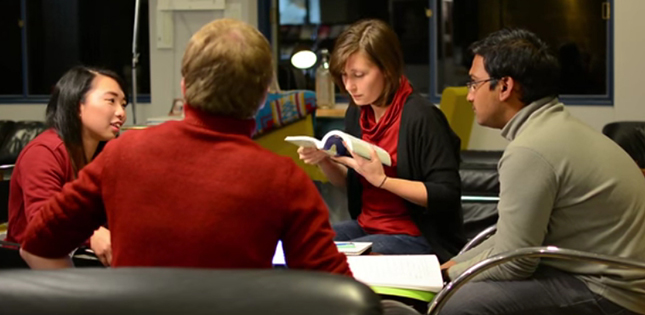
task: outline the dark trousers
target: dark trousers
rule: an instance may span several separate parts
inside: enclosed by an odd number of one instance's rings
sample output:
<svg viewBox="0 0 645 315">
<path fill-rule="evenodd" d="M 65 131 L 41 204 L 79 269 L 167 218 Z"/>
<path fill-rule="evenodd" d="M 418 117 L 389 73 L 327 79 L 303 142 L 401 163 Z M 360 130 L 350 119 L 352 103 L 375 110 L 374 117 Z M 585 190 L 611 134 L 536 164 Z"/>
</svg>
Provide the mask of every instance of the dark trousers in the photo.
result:
<svg viewBox="0 0 645 315">
<path fill-rule="evenodd" d="M 450 298 L 441 311 L 440 315 L 467 315 L 472 314 L 489 315 L 567 315 L 571 314 L 582 315 L 635 315 L 637 314 L 621 307 L 601 296 L 591 292 L 583 282 L 568 273 L 552 268 L 541 266 L 531 278 L 525 280 L 511 281 L 491 281 L 471 282 L 464 285 Z M 403 315 L 420 314 L 411 308 L 399 302 L 384 300 L 383 305 L 385 315 Z"/>
<path fill-rule="evenodd" d="M 371 252 L 382 254 L 428 254 L 432 253 L 432 249 L 425 238 L 422 236 L 413 236 L 402 234 L 396 234 L 392 235 L 386 234 L 367 234 L 360 226 L 356 220 L 344 221 L 331 225 L 336 234 L 335 241 L 373 242 Z"/>
</svg>

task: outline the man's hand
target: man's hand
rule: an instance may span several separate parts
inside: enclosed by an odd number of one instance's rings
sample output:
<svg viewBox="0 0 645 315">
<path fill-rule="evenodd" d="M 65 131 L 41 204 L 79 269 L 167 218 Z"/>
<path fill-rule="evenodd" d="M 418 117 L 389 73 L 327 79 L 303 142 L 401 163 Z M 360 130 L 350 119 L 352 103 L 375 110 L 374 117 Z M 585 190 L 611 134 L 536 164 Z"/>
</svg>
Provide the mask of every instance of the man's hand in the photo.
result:
<svg viewBox="0 0 645 315">
<path fill-rule="evenodd" d="M 90 246 L 100 261 L 106 266 L 110 266 L 112 258 L 111 239 L 111 235 L 109 230 L 103 227 L 101 227 L 95 231 L 93 235 L 90 239 Z"/>
<path fill-rule="evenodd" d="M 445 284 L 450 281 L 451 281 L 448 271 L 450 267 L 451 267 L 457 264 L 456 263 L 454 260 L 451 260 L 447 262 L 440 266 L 441 273 Z"/>
<path fill-rule="evenodd" d="M 446 269 L 446 270 L 455 265 L 456 265 L 456 262 L 453 260 L 451 260 L 447 262 L 440 266 L 441 271 L 442 270 Z"/>
</svg>

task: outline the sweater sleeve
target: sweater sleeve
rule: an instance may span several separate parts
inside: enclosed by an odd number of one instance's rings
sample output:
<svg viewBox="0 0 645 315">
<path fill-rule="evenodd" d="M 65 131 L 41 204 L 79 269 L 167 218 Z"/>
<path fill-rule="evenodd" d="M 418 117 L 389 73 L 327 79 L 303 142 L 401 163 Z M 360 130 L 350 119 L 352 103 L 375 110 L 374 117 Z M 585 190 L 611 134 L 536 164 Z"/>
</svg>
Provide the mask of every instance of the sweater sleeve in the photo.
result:
<svg viewBox="0 0 645 315">
<path fill-rule="evenodd" d="M 461 184 L 459 173 L 459 142 L 442 115 L 437 108 L 432 108 L 425 113 L 418 113 L 418 118 L 408 131 L 411 141 L 408 146 L 417 151 L 412 153 L 412 159 L 417 160 L 421 170 L 421 179 L 427 191 L 427 211 L 453 211 L 460 206 Z"/>
<path fill-rule="evenodd" d="M 492 235 L 487 239 L 483 242 L 467 251 L 466 252 L 454 257 L 450 259 L 458 263 L 464 262 L 478 256 L 483 252 L 493 247 L 495 243 L 494 239 L 496 235 Z"/>
<path fill-rule="evenodd" d="M 21 176 L 20 181 L 22 188 L 25 216 L 28 224 L 42 207 L 44 203 L 57 193 L 61 191 L 66 180 L 64 167 L 64 163 L 56 153 L 46 146 L 41 145 L 37 145 L 27 149 L 23 154 L 21 158 Z"/>
<path fill-rule="evenodd" d="M 557 181 L 553 167 L 538 153 L 529 148 L 509 146 L 501 160 L 499 169 L 500 183 L 500 201 L 498 205 L 499 216 L 496 235 L 487 241 L 477 255 L 465 261 L 458 257 L 454 260 L 460 262 L 449 269 L 450 277 L 455 278 L 473 265 L 489 257 L 512 250 L 543 245 L 557 192 Z M 475 278 L 476 281 L 487 280 L 512 280 L 525 279 L 533 274 L 539 263 L 539 258 L 529 258 L 505 263 L 487 270 Z"/>
<path fill-rule="evenodd" d="M 101 196 L 101 175 L 107 154 L 103 152 L 99 157 L 80 171 L 78 179 L 64 185 L 62 191 L 44 203 L 28 225 L 22 245 L 25 250 L 36 255 L 49 258 L 57 258 L 65 256 L 91 236 L 94 230 L 106 221 L 106 217 Z"/>
<path fill-rule="evenodd" d="M 333 241 L 334 233 L 329 222 L 328 210 L 314 185 L 304 172 L 294 164 L 291 168 L 291 174 L 285 177 L 290 178 L 285 185 L 285 208 L 287 212 L 287 232 L 281 236 L 286 260 L 289 268 L 298 269 L 309 269 L 347 275 L 351 274 L 345 255 L 338 252 L 337 248 Z"/>
</svg>

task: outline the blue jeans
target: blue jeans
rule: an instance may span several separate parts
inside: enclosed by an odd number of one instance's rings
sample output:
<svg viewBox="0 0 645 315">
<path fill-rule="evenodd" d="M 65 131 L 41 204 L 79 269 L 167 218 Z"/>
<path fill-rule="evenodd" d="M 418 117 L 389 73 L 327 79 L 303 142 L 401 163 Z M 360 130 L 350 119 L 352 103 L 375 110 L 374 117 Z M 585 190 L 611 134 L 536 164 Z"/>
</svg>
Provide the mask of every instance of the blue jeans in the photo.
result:
<svg viewBox="0 0 645 315">
<path fill-rule="evenodd" d="M 356 220 L 351 220 L 333 224 L 332 227 L 336 234 L 335 241 L 372 242 L 372 252 L 382 254 L 429 254 L 433 253 L 432 249 L 423 236 L 413 236 L 402 234 L 396 234 L 392 235 L 384 234 L 367 234 L 360 226 Z"/>
<path fill-rule="evenodd" d="M 508 281 L 491 281 L 469 282 L 455 292 L 441 310 L 440 315 L 463 315 L 478 314 L 485 315 L 489 314 L 506 315 L 566 315 L 570 314 L 583 315 L 636 315 L 636 314 L 590 291 L 584 283 L 570 274 L 551 267 L 540 266 L 534 275 L 526 280 Z M 399 302 L 386 300 L 382 302 L 385 315 L 419 315 L 417 311 Z"/>
</svg>

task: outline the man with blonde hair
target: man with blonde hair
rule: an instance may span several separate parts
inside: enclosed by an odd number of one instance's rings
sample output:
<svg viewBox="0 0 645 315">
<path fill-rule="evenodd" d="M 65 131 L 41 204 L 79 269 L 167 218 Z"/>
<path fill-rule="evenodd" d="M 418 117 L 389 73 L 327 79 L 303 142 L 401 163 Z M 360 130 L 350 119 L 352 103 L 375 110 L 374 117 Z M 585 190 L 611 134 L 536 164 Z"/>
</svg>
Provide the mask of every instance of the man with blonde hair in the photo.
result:
<svg viewBox="0 0 645 315">
<path fill-rule="evenodd" d="M 186 99 L 185 120 L 168 122 L 142 131 L 132 131 L 109 143 L 99 157 L 79 173 L 78 179 L 64 187 L 62 192 L 49 201 L 29 226 L 20 252 L 32 268 L 50 268 L 71 266 L 67 254 L 86 239 L 106 218 L 112 232 L 112 266 L 167 266 L 213 268 L 270 268 L 276 244 L 281 238 L 289 268 L 318 270 L 351 275 L 344 255 L 339 253 L 332 240 L 333 234 L 328 221 L 328 212 L 312 181 L 290 159 L 278 156 L 260 147 L 250 137 L 255 128 L 253 116 L 264 102 L 272 76 L 272 59 L 268 42 L 256 29 L 242 22 L 228 19 L 221 19 L 207 24 L 190 39 L 182 63 L 182 91 Z"/>
</svg>

